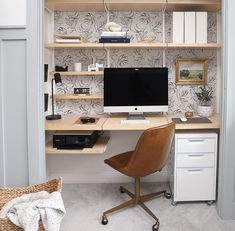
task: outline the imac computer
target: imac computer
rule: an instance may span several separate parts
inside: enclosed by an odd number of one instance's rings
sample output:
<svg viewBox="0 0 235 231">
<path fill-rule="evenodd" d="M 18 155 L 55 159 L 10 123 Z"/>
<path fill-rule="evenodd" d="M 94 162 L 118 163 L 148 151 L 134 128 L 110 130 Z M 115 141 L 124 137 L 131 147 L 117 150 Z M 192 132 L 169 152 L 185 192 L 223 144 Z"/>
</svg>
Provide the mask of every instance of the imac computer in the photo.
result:
<svg viewBox="0 0 235 231">
<path fill-rule="evenodd" d="M 117 113 L 126 112 L 130 113 L 128 119 L 133 120 L 136 118 L 132 115 L 142 115 L 145 112 L 168 112 L 168 68 L 164 67 L 158 67 L 152 68 L 146 67 L 140 68 L 104 68 L 104 112 L 113 113 Z M 138 116 L 137 121 L 141 118 Z"/>
</svg>

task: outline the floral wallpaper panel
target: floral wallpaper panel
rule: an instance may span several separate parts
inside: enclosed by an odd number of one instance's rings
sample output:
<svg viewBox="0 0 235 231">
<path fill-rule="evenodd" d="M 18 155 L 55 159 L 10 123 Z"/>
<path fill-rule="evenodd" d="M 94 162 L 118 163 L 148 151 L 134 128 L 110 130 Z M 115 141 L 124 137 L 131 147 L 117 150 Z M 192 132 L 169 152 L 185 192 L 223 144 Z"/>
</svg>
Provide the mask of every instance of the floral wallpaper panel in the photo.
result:
<svg viewBox="0 0 235 231">
<path fill-rule="evenodd" d="M 187 85 L 176 85 L 175 80 L 175 63 L 177 59 L 208 59 L 208 85 L 214 90 L 214 103 L 216 99 L 217 51 L 213 49 L 182 49 L 166 49 L 166 65 L 169 69 L 169 113 L 181 113 L 189 110 L 195 112 L 198 104 L 195 94 L 199 86 Z M 110 12 L 110 21 L 114 21 L 122 26 L 123 31 L 127 31 L 128 36 L 132 42 L 137 42 L 147 37 L 154 37 L 158 43 L 163 41 L 163 33 L 162 12 Z M 107 20 L 105 12 L 55 12 L 55 33 L 72 34 L 81 34 L 88 42 L 97 42 Z M 163 53 L 164 49 L 110 49 L 110 67 L 158 67 L 163 65 Z M 104 64 L 105 68 L 107 65 L 107 51 L 104 49 L 55 49 L 55 61 L 56 65 L 68 65 L 70 71 L 74 71 L 74 63 L 81 62 L 83 70 L 87 70 L 87 66 L 93 61 Z M 92 115 L 98 115 L 103 113 L 103 100 L 58 100 L 56 105 L 58 113 L 65 114 Z M 103 76 L 93 76 L 73 77 L 69 76 L 63 78 L 63 83 L 61 87 L 57 88 L 58 93 L 73 93 L 74 87 L 89 87 L 93 93 L 103 93 Z M 216 18 L 216 13 L 208 13 L 208 42 L 216 42 L 217 26 Z M 165 36 L 167 42 L 171 42 L 172 20 L 172 13 L 166 13 L 165 28 Z"/>
</svg>

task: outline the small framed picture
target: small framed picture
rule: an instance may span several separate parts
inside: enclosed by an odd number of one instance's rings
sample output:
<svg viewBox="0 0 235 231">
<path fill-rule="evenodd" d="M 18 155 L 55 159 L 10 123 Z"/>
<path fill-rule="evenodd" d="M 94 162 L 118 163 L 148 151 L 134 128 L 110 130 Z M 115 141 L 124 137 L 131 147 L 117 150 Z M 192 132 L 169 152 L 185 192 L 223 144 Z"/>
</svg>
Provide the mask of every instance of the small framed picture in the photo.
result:
<svg viewBox="0 0 235 231">
<path fill-rule="evenodd" d="M 203 85 L 207 84 L 207 78 L 208 62 L 207 60 L 191 59 L 183 59 L 179 60 L 176 60 L 176 84 L 183 85 Z"/>
</svg>

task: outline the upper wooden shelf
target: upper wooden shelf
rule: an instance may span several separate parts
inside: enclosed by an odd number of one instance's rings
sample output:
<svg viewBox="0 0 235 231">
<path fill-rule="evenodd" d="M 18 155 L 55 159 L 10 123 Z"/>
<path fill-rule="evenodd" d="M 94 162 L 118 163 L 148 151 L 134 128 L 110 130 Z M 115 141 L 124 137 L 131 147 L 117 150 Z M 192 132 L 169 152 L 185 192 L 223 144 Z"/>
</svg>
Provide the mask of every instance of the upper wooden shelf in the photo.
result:
<svg viewBox="0 0 235 231">
<path fill-rule="evenodd" d="M 81 99 L 88 100 L 103 99 L 103 95 L 99 94 L 81 95 L 83 94 L 78 95 L 74 94 L 55 94 L 54 97 L 56 100 L 79 100 Z"/>
<path fill-rule="evenodd" d="M 54 72 L 50 72 L 51 77 L 52 76 L 56 73 L 60 73 L 61 76 L 102 76 L 104 72 L 102 71 L 87 71 L 75 72 L 71 71 L 67 72 L 58 72 L 52 71 Z"/>
<path fill-rule="evenodd" d="M 162 11 L 166 6 L 166 0 L 45 0 L 46 7 L 52 10 L 63 11 L 105 11 L 105 8 L 103 2 L 105 2 L 107 9 L 113 11 L 140 11 L 144 12 L 149 11 Z M 168 0 L 167 11 L 219 11 L 221 8 L 221 0 Z"/>
<path fill-rule="evenodd" d="M 168 48 L 211 48 L 216 49 L 221 47 L 221 45 L 217 43 L 196 44 L 185 44 L 165 43 L 153 43 L 155 42 L 149 43 L 143 43 L 139 42 L 141 43 L 103 43 L 105 44 L 99 43 L 85 43 L 73 44 L 49 43 L 44 46 L 47 48 L 81 48 L 79 49 L 86 48 L 96 49 L 109 48 L 114 48 L 112 49 L 119 48 Z"/>
</svg>

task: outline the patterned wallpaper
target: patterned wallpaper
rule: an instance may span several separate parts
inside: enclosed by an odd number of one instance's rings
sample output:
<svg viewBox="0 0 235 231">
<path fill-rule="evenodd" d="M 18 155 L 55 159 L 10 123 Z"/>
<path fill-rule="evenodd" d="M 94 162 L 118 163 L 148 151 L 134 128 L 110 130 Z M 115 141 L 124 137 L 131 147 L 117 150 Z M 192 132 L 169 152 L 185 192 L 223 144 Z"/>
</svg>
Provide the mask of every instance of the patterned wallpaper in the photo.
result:
<svg viewBox="0 0 235 231">
<path fill-rule="evenodd" d="M 198 104 L 195 94 L 198 86 L 180 86 L 175 84 L 175 59 L 190 58 L 208 59 L 208 84 L 214 91 L 214 103 L 215 101 L 217 66 L 217 51 L 212 49 L 182 49 L 166 49 L 166 65 L 169 69 L 169 113 L 178 113 L 190 110 L 195 112 Z M 82 34 L 88 42 L 97 42 L 106 22 L 106 14 L 102 12 L 55 12 L 55 33 L 76 34 Z M 162 12 L 110 12 L 110 21 L 114 21 L 122 26 L 124 31 L 126 31 L 132 42 L 136 42 L 140 41 L 146 37 L 154 36 L 158 42 L 162 42 L 163 36 Z M 110 65 L 113 67 L 133 67 L 137 66 L 150 67 L 155 67 L 162 66 L 163 49 L 110 49 Z M 87 71 L 87 66 L 92 63 L 92 58 L 95 58 L 96 62 L 107 65 L 107 51 L 102 49 L 55 49 L 55 61 L 56 65 L 68 65 L 71 72 L 74 68 L 74 62 L 82 62 L 82 69 Z M 56 103 L 58 112 L 62 114 L 66 114 L 93 115 L 102 114 L 103 110 L 101 100 L 61 100 Z M 103 90 L 103 76 L 79 77 L 68 77 L 63 78 L 63 83 L 61 87 L 57 88 L 57 93 L 73 93 L 74 87 L 89 87 L 93 93 L 101 93 Z M 208 13 L 208 42 L 216 42 L 217 26 L 216 17 L 216 13 Z M 171 42 L 172 18 L 172 13 L 166 13 L 166 32 L 165 37 L 167 42 Z"/>
</svg>

